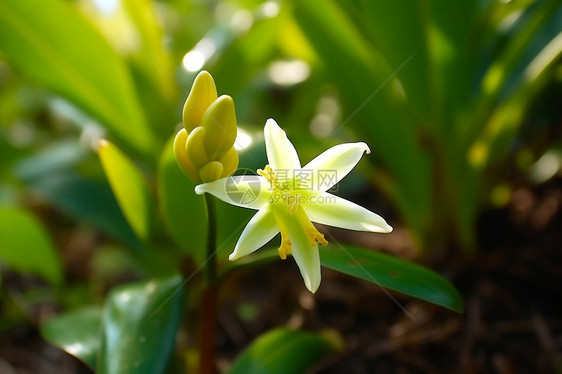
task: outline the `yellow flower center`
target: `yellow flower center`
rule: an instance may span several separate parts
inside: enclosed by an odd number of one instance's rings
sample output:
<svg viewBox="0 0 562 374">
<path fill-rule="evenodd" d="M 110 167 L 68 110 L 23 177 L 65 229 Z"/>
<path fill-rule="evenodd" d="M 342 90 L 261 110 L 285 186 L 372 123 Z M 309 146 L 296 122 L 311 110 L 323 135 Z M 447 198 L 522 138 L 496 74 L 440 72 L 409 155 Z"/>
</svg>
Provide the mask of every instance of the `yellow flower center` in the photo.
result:
<svg viewBox="0 0 562 374">
<path fill-rule="evenodd" d="M 257 173 L 266 178 L 272 188 L 272 192 L 269 199 L 269 203 L 272 208 L 273 213 L 281 234 L 281 244 L 278 250 L 280 258 L 284 260 L 291 251 L 292 243 L 290 239 L 289 231 L 296 230 L 302 230 L 308 240 L 310 247 L 315 247 L 319 244 L 325 246 L 329 243 L 324 237 L 314 226 L 300 203 L 301 198 L 307 198 L 291 190 L 290 183 L 281 184 L 274 170 L 267 164 L 263 170 L 258 168 Z"/>
</svg>

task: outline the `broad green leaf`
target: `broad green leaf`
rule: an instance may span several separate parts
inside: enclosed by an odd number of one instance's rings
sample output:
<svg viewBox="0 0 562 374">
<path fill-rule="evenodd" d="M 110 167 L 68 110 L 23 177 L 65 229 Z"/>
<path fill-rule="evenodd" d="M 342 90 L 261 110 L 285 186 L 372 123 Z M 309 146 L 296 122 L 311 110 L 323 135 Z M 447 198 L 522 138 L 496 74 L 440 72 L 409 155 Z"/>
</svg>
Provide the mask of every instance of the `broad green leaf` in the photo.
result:
<svg viewBox="0 0 562 374">
<path fill-rule="evenodd" d="M 136 167 L 116 146 L 105 140 L 100 142 L 99 149 L 99 155 L 104 169 L 112 189 L 124 215 L 132 228 L 139 237 L 145 241 L 149 239 L 151 225 L 154 214 L 153 200 L 146 180 L 141 173 Z"/>
<path fill-rule="evenodd" d="M 340 344 L 336 339 L 315 334 L 283 328 L 279 328 L 262 335 L 248 347 L 236 361 L 227 374 L 270 374 L 303 373 L 324 358 L 338 350 Z"/>
<path fill-rule="evenodd" d="M 201 196 L 196 195 L 194 189 L 196 184 L 183 174 L 176 162 L 172 149 L 173 139 L 170 139 L 166 145 L 160 159 L 158 173 L 158 197 L 159 207 L 170 235 L 181 247 L 194 257 L 199 264 L 204 263 L 205 249 L 207 232 L 206 211 L 204 200 Z"/>
<path fill-rule="evenodd" d="M 59 0 L 2 0 L 0 6 L 0 49 L 12 64 L 27 77 L 53 91 L 73 101 L 96 117 L 124 142 L 139 151 L 148 152 L 153 149 L 153 140 L 142 110 L 140 106 L 126 65 L 105 40 L 69 3 Z"/>
<path fill-rule="evenodd" d="M 108 296 L 103 312 L 102 327 L 102 346 L 98 361 L 98 374 L 119 374 L 123 373 L 150 374 L 163 373 L 166 367 L 174 346 L 176 335 L 181 320 L 184 301 L 182 279 L 179 275 L 167 278 L 150 280 L 146 282 L 123 285 L 112 290 Z"/>
<path fill-rule="evenodd" d="M 384 254 L 370 250 L 347 246 L 340 246 L 336 248 L 332 246 L 320 251 L 322 265 L 329 268 L 376 284 L 383 287 L 442 306 L 461 313 L 463 309 L 463 302 L 462 298 L 454 286 L 447 280 L 438 274 L 422 266 Z"/>
<path fill-rule="evenodd" d="M 63 275 L 61 260 L 57 251 L 54 245 L 40 221 L 27 211 L 21 209 L 15 208 L 0 207 L 0 262 L 5 263 L 8 267 L 17 271 L 40 275 L 53 284 L 57 285 L 61 283 Z"/>
<path fill-rule="evenodd" d="M 59 315 L 47 321 L 41 325 L 41 334 L 46 340 L 70 354 L 80 359 L 93 369 L 96 367 L 96 358 L 99 352 L 100 346 L 101 319 L 102 313 L 101 308 L 95 307 L 86 307 L 80 309 Z"/>
</svg>

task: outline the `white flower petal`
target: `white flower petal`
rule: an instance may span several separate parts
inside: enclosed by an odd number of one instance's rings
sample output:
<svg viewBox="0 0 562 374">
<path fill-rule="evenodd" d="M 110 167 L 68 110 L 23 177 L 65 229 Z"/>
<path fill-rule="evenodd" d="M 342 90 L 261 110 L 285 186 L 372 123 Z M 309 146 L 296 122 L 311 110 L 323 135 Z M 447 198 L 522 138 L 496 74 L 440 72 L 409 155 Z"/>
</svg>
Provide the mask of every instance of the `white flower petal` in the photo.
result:
<svg viewBox="0 0 562 374">
<path fill-rule="evenodd" d="M 286 134 L 273 119 L 268 119 L 264 128 L 264 134 L 267 156 L 269 165 L 276 171 L 279 170 L 287 170 L 300 169 L 301 166 L 298 155 L 293 145 L 288 139 Z"/>
<path fill-rule="evenodd" d="M 271 192 L 270 185 L 264 177 L 255 175 L 242 175 L 224 178 L 211 182 L 198 185 L 195 188 L 195 192 L 200 195 L 204 193 L 209 193 L 218 198 L 230 204 L 246 208 L 255 209 L 259 209 L 266 205 Z"/>
<path fill-rule="evenodd" d="M 356 143 L 349 143 L 337 145 L 327 150 L 315 158 L 302 168 L 305 170 L 312 170 L 314 181 L 314 189 L 323 192 L 334 186 L 350 172 L 360 160 L 364 153 L 370 153 L 370 150 L 366 143 L 362 142 Z"/>
<path fill-rule="evenodd" d="M 266 207 L 257 212 L 248 223 L 241 235 L 232 254 L 228 258 L 232 261 L 252 253 L 270 241 L 279 231 L 277 224 L 272 213 Z"/>
<path fill-rule="evenodd" d="M 387 233 L 392 231 L 393 229 L 382 217 L 368 210 L 361 206 L 340 197 L 325 192 L 311 198 L 315 198 L 314 202 L 306 202 L 302 204 L 304 209 L 311 221 L 331 226 L 354 230 Z"/>
<path fill-rule="evenodd" d="M 301 224 L 296 220 L 291 220 L 286 222 L 289 235 L 292 245 L 291 252 L 299 268 L 302 277 L 308 290 L 315 293 L 319 287 L 321 280 L 321 270 L 319 254 L 317 245 L 311 247 L 307 234 Z"/>
<path fill-rule="evenodd" d="M 293 244 L 292 254 L 298 266 L 306 287 L 310 292 L 315 293 L 319 288 L 321 281 L 321 270 L 318 247 L 316 246 L 312 247 L 306 242 L 306 248 L 298 248 L 297 245 Z"/>
</svg>

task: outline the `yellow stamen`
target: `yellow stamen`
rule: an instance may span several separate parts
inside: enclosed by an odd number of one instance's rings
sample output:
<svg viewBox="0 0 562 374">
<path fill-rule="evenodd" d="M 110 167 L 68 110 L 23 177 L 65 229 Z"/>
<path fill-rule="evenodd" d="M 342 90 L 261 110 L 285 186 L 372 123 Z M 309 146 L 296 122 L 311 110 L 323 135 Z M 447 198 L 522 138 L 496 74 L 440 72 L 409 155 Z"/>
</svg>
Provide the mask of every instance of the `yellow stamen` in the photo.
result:
<svg viewBox="0 0 562 374">
<path fill-rule="evenodd" d="M 271 165 L 266 165 L 263 170 L 258 168 L 257 172 L 260 176 L 261 175 L 266 178 L 269 183 L 274 190 L 279 188 L 279 182 L 277 177 L 274 171 L 270 166 Z"/>
<path fill-rule="evenodd" d="M 313 247 L 319 244 L 325 247 L 328 243 L 323 234 L 321 233 L 312 225 L 308 230 L 307 234 L 311 247 Z"/>
<path fill-rule="evenodd" d="M 278 252 L 281 259 L 284 260 L 287 258 L 287 255 L 291 254 L 291 246 L 292 244 L 287 234 L 281 234 L 282 238 L 280 247 L 278 248 Z"/>
</svg>

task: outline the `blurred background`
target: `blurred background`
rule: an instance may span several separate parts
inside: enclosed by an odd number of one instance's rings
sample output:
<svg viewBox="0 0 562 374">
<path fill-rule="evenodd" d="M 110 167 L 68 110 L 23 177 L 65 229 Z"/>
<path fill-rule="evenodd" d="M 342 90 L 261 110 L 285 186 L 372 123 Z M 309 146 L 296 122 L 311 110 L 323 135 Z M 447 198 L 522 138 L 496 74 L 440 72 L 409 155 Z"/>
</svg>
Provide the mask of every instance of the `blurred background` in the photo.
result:
<svg viewBox="0 0 562 374">
<path fill-rule="evenodd" d="M 204 68 L 214 76 L 219 93 L 233 96 L 239 125 L 240 167 L 254 170 L 266 164 L 262 132 L 266 120 L 272 117 L 285 129 L 305 163 L 329 147 L 344 142 L 365 141 L 372 151 L 338 187 L 336 193 L 381 214 L 396 230 L 387 236 L 323 228 L 339 241 L 382 251 L 423 264 L 451 279 L 466 300 L 466 312 L 461 315 L 396 295 L 411 317 L 407 317 L 379 288 L 324 270 L 323 285 L 315 296 L 306 293 L 291 264 L 277 261 L 238 276 L 227 288 L 219 314 L 219 366 L 224 367 L 258 334 L 278 324 L 311 329 L 336 329 L 345 342 L 342 354 L 313 370 L 319 373 L 562 373 L 562 267 L 562 63 L 562 5 L 559 0 L 395 1 L 124 0 L 3 0 L 0 4 L 0 262 L 1 277 L 0 334 L 0 373 L 89 373 L 88 367 L 44 341 L 39 332 L 41 323 L 60 312 L 103 302 L 108 289 L 124 282 L 173 273 L 184 265 L 178 260 L 204 242 L 205 227 L 197 217 L 202 208 L 189 182 L 178 179 L 176 191 L 163 193 L 159 181 L 174 173 L 169 142 L 181 121 L 181 109 L 196 74 Z M 142 171 L 159 201 L 153 243 L 148 250 L 122 215 L 97 157 L 96 143 L 104 137 L 118 145 Z M 220 260 L 225 260 L 251 213 L 219 204 Z"/>
</svg>

